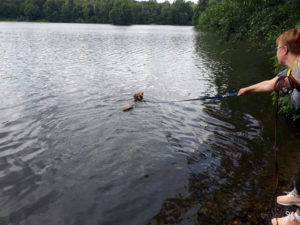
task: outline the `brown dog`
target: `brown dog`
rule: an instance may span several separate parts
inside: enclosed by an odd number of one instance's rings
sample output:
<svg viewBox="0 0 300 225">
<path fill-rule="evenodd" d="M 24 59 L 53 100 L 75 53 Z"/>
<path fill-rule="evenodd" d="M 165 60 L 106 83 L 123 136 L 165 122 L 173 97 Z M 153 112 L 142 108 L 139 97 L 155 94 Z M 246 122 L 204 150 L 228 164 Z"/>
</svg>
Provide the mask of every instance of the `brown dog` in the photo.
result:
<svg viewBox="0 0 300 225">
<path fill-rule="evenodd" d="M 135 101 L 142 101 L 143 99 L 143 92 L 139 92 L 133 95 Z"/>
<path fill-rule="evenodd" d="M 143 101 L 143 92 L 139 92 L 133 95 L 133 97 L 135 102 L 132 104 L 126 104 L 123 108 L 124 113 L 126 111 L 128 111 L 134 108 L 136 104 L 137 101 Z"/>
</svg>

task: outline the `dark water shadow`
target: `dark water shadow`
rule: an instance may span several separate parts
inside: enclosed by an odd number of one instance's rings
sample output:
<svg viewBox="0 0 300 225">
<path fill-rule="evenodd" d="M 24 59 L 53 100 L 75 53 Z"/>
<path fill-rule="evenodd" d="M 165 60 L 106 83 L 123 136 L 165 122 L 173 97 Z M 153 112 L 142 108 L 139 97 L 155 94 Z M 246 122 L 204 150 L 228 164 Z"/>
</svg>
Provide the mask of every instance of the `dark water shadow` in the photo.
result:
<svg viewBox="0 0 300 225">
<path fill-rule="evenodd" d="M 274 130 L 274 110 L 269 94 L 253 94 L 248 96 L 214 101 L 207 101 L 203 103 L 206 117 L 194 120 L 195 126 L 203 120 L 211 126 L 199 127 L 208 133 L 208 138 L 199 145 L 199 151 L 187 154 L 187 161 L 190 172 L 187 194 L 167 199 L 164 203 L 160 211 L 148 224 L 270 224 L 274 208 L 275 176 L 273 152 Z M 217 44 L 215 37 L 210 34 L 199 33 L 195 43 L 195 48 L 200 58 L 208 58 L 210 62 L 218 62 L 214 64 L 206 64 L 210 71 L 209 78 L 212 86 L 216 86 L 217 94 L 231 93 L 237 91 L 242 87 L 273 77 L 272 71 L 267 56 L 264 52 L 246 48 L 248 43 L 239 43 L 234 46 Z M 279 182 L 278 193 L 292 189 L 298 169 L 300 154 L 296 146 L 299 146 L 300 139 L 299 128 L 290 125 L 280 118 L 278 139 L 279 151 L 278 155 L 279 167 Z M 286 210 L 296 210 L 292 207 L 278 207 L 278 215 L 283 217 Z M 184 147 L 177 140 L 176 145 L 184 152 Z"/>
</svg>

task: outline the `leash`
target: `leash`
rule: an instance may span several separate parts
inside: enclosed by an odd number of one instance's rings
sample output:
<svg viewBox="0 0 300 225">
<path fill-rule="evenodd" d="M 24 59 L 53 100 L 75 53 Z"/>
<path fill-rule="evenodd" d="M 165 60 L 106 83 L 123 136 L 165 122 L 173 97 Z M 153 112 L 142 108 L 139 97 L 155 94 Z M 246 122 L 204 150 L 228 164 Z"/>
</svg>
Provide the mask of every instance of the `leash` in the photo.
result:
<svg viewBox="0 0 300 225">
<path fill-rule="evenodd" d="M 208 96 L 196 98 L 190 99 L 181 100 L 169 101 L 158 101 L 144 100 L 144 102 L 153 103 L 170 103 L 181 102 L 196 101 L 212 99 L 218 99 L 230 97 L 237 96 L 238 92 L 234 92 L 236 93 L 231 93 L 223 95 L 212 96 Z"/>
<path fill-rule="evenodd" d="M 275 131 L 274 136 L 274 147 L 273 152 L 274 152 L 275 170 L 275 184 L 274 203 L 274 209 L 273 218 L 276 218 L 276 221 L 278 225 L 277 210 L 277 202 L 278 188 L 279 172 L 277 156 L 277 135 L 277 126 L 278 114 L 279 106 L 278 108 L 278 103 L 280 92 L 280 90 L 275 90 L 276 94 L 275 105 L 275 113 L 274 117 L 275 123 L 274 127 Z M 276 87 L 277 83 L 282 82 L 278 79 L 275 84 L 275 88 Z"/>
</svg>

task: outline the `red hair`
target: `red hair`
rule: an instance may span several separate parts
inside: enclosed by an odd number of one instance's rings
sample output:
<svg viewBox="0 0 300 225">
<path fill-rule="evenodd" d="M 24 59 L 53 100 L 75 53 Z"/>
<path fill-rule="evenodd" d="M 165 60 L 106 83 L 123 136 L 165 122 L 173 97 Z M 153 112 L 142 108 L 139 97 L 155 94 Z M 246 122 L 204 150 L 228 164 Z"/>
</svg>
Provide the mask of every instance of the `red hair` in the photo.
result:
<svg viewBox="0 0 300 225">
<path fill-rule="evenodd" d="M 296 28 L 290 29 L 286 31 L 279 36 L 276 41 L 276 43 L 278 46 L 280 41 L 282 43 L 280 44 L 287 46 L 289 51 L 294 54 L 300 54 L 300 27 L 298 27 Z"/>
</svg>

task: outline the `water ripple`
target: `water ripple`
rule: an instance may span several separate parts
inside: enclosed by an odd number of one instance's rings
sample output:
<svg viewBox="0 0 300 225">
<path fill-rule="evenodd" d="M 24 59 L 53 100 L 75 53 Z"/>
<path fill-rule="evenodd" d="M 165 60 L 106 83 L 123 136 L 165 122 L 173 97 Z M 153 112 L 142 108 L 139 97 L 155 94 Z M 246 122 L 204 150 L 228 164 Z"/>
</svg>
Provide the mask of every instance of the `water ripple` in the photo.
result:
<svg viewBox="0 0 300 225">
<path fill-rule="evenodd" d="M 0 223 L 9 224 L 125 224 L 146 224 L 156 215 L 166 199 L 189 191 L 189 179 L 192 174 L 211 176 L 209 181 L 221 179 L 208 189 L 212 192 L 223 185 L 226 180 L 220 172 L 224 163 L 237 165 L 242 155 L 250 152 L 252 142 L 256 142 L 261 134 L 261 124 L 253 115 L 244 113 L 236 114 L 231 110 L 230 101 L 213 101 L 182 103 L 154 104 L 147 102 L 137 103 L 132 111 L 122 112 L 123 106 L 127 103 L 133 104 L 132 94 L 142 90 L 146 100 L 162 101 L 186 99 L 206 95 L 220 94 L 220 90 L 226 89 L 229 81 L 225 77 L 217 78 L 214 73 L 215 67 L 220 71 L 229 69 L 225 61 L 213 60 L 203 51 L 200 55 L 195 46 L 196 32 L 190 27 L 162 26 L 132 26 L 128 27 L 90 24 L 12 23 L 0 23 L 0 58 L 0 176 L 1 196 Z M 222 83 L 219 90 L 214 79 Z"/>
</svg>

